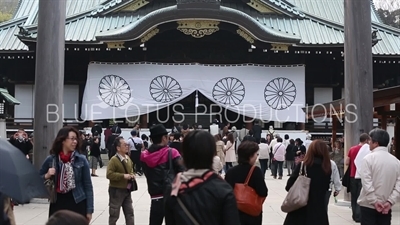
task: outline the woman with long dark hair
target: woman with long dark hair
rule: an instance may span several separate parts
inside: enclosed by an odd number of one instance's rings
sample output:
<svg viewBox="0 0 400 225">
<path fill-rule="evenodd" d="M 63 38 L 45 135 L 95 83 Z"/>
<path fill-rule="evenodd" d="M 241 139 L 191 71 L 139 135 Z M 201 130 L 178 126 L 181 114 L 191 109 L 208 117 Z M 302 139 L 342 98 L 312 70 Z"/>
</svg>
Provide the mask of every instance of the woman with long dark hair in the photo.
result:
<svg viewBox="0 0 400 225">
<path fill-rule="evenodd" d="M 251 173 L 250 178 L 248 182 L 248 186 L 252 188 L 256 192 L 258 196 L 265 198 L 268 194 L 268 190 L 264 178 L 263 173 L 259 167 L 255 166 L 258 156 L 259 147 L 257 143 L 252 141 L 245 141 L 240 144 L 238 151 L 238 161 L 239 165 L 237 165 L 230 170 L 226 174 L 225 179 L 234 189 L 236 184 L 243 184 L 247 178 L 253 166 L 254 168 Z M 258 216 L 253 216 L 239 210 L 239 216 L 241 225 L 262 225 L 262 211 Z"/>
<path fill-rule="evenodd" d="M 287 182 L 286 189 L 288 192 L 298 177 L 300 172 L 306 172 L 306 176 L 311 179 L 308 202 L 306 206 L 287 214 L 284 225 L 312 225 L 316 224 L 321 225 L 329 225 L 327 210 L 325 200 L 326 193 L 329 189 L 332 169 L 331 168 L 331 163 L 327 145 L 322 140 L 314 140 L 310 145 L 306 154 L 303 160 L 304 167 L 303 171 L 300 171 L 301 163 L 297 165 Z"/>
<path fill-rule="evenodd" d="M 90 170 L 88 162 L 85 156 L 79 153 L 78 149 L 80 144 L 79 132 L 74 127 L 63 127 L 58 133 L 50 151 L 50 155 L 45 160 L 40 170 L 40 174 L 44 180 L 52 179 L 54 182 L 56 195 L 49 208 L 49 217 L 53 215 L 56 212 L 62 210 L 69 210 L 82 215 L 90 222 L 94 209 L 93 189 L 92 184 Z"/>
</svg>

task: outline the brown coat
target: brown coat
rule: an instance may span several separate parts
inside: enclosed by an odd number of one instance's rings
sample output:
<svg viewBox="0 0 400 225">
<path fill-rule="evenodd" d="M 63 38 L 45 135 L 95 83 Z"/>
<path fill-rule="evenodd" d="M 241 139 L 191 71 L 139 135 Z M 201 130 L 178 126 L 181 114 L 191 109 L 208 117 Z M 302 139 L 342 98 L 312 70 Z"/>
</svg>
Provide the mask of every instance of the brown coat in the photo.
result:
<svg viewBox="0 0 400 225">
<path fill-rule="evenodd" d="M 16 225 L 16 224 L 15 220 L 12 206 L 11 201 L 11 199 L 9 198 L 5 198 L 4 203 L 4 211 L 5 213 L 8 217 L 10 221 L 10 224 L 12 225 Z"/>
</svg>

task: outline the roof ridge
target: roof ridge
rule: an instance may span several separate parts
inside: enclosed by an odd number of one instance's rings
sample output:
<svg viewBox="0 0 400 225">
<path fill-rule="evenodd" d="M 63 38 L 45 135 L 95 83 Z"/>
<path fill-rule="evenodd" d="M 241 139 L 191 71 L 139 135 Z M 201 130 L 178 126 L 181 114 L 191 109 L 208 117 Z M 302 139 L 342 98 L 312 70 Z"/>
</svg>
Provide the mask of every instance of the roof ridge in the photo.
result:
<svg viewBox="0 0 400 225">
<path fill-rule="evenodd" d="M 300 17 L 304 17 L 304 12 L 300 10 L 299 9 L 298 7 L 284 0 L 259 0 L 262 2 L 268 5 L 270 5 L 268 2 L 272 4 L 276 7 L 282 8 L 280 9 L 284 11 L 285 11 L 291 14 L 293 14 Z"/>
</svg>

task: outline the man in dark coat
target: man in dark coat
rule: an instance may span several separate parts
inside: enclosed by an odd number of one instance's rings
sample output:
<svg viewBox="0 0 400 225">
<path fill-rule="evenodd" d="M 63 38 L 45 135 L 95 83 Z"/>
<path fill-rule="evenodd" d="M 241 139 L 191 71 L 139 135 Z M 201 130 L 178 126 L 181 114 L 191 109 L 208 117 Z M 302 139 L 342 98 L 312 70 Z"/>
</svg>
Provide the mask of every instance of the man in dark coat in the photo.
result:
<svg viewBox="0 0 400 225">
<path fill-rule="evenodd" d="M 253 133 L 253 136 L 258 144 L 260 144 L 261 137 L 262 131 L 262 127 L 260 125 L 258 120 L 257 120 L 254 125 L 252 129 Z"/>
</svg>

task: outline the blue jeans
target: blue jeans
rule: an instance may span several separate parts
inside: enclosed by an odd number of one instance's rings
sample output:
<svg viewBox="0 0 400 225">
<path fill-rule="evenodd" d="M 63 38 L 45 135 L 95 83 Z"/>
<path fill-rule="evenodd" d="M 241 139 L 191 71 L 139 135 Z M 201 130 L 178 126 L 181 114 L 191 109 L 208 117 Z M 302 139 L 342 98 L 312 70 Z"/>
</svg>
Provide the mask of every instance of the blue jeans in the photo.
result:
<svg viewBox="0 0 400 225">
<path fill-rule="evenodd" d="M 279 173 L 279 177 L 282 177 L 283 175 L 283 161 L 273 161 L 273 175 L 276 179 L 278 173 Z"/>
<path fill-rule="evenodd" d="M 226 174 L 228 170 L 233 167 L 233 163 L 231 162 L 226 162 L 226 168 L 225 172 Z"/>
<path fill-rule="evenodd" d="M 260 166 L 263 174 L 264 177 L 266 172 L 266 171 L 268 168 L 268 163 L 269 159 L 259 159 Z"/>
</svg>

